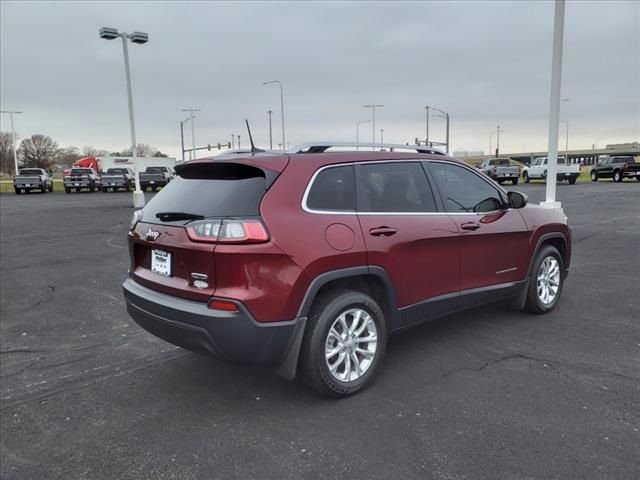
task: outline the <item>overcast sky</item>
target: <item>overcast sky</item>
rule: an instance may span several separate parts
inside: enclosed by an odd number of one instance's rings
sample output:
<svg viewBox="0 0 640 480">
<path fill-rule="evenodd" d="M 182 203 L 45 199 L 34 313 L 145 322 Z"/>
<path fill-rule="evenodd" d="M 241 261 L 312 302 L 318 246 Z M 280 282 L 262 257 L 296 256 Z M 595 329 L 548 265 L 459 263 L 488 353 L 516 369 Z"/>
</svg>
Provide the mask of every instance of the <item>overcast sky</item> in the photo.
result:
<svg viewBox="0 0 640 480">
<path fill-rule="evenodd" d="M 196 144 L 229 141 L 231 134 L 239 134 L 246 146 L 245 118 L 249 119 L 257 144 L 268 144 L 268 108 L 273 110 L 274 144 L 281 136 L 278 86 L 260 84 L 264 80 L 280 79 L 284 86 L 287 141 L 293 144 L 316 139 L 355 140 L 356 121 L 371 118 L 365 103 L 385 104 L 377 113 L 376 130 L 384 129 L 384 141 L 403 143 L 425 137 L 425 104 L 450 112 L 452 150 L 488 149 L 490 133 L 500 124 L 502 152 L 545 150 L 547 145 L 554 2 L 489 2 L 244 2 L 14 2 L 3 0 L 0 5 L 1 29 L 0 98 L 2 109 L 22 110 L 24 114 L 16 117 L 16 130 L 21 137 L 37 133 L 48 134 L 61 144 L 121 150 L 130 143 L 121 41 L 99 40 L 98 29 L 106 25 L 128 32 L 136 30 L 149 33 L 149 44 L 129 46 L 138 142 L 151 144 L 176 157 L 180 156 L 179 121 L 187 116 L 180 109 L 190 107 L 202 108 L 196 120 Z M 640 140 L 640 1 L 571 1 L 566 4 L 564 61 L 562 83 L 562 118 L 570 124 L 570 148 Z M 431 118 L 431 140 L 444 140 L 444 120 Z M 370 124 L 361 126 L 361 138 L 371 139 Z M 2 116 L 2 131 L 9 131 L 8 117 Z M 560 144 L 563 149 L 565 126 L 561 126 Z"/>
</svg>

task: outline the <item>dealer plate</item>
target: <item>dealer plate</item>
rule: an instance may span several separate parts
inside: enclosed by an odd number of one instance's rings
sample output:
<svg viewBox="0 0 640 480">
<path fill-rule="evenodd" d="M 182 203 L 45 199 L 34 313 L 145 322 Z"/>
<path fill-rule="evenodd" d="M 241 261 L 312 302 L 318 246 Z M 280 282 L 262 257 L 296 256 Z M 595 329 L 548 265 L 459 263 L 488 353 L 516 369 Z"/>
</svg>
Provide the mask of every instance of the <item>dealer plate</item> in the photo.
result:
<svg viewBox="0 0 640 480">
<path fill-rule="evenodd" d="M 151 267 L 152 271 L 161 275 L 166 276 L 171 276 L 171 253 L 162 250 L 152 249 Z"/>
</svg>

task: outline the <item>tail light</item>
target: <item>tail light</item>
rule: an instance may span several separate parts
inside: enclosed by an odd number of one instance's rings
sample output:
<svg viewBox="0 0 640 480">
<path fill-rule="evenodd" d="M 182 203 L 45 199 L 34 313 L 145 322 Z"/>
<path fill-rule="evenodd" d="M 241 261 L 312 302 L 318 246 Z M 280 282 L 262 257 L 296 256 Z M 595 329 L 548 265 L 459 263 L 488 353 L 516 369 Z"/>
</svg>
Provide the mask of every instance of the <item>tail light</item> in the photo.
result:
<svg viewBox="0 0 640 480">
<path fill-rule="evenodd" d="M 623 169 L 623 171 L 627 171 L 628 169 L 628 165 L 629 164 L 625 163 Z"/>
<path fill-rule="evenodd" d="M 213 299 L 208 302 L 208 308 L 217 310 L 228 311 L 239 311 L 238 307 L 235 303 L 228 301 L 217 299 Z"/>
<path fill-rule="evenodd" d="M 266 242 L 270 239 L 267 230 L 259 219 L 210 219 L 206 220 L 200 220 L 189 223 L 186 227 L 187 234 L 192 241 L 210 243 L 261 243 Z"/>
</svg>

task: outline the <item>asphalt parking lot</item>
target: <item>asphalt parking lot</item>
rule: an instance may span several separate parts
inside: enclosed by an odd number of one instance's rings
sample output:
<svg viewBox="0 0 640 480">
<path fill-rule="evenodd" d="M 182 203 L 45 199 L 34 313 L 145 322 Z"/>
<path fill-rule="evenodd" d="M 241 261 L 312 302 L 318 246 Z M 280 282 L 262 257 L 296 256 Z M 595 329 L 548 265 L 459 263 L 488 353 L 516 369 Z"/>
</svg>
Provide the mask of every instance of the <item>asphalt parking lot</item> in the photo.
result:
<svg viewBox="0 0 640 480">
<path fill-rule="evenodd" d="M 369 389 L 351 398 L 336 401 L 320 397 L 299 382 L 286 382 L 267 369 L 228 365 L 166 344 L 140 329 L 126 314 L 120 286 L 128 267 L 126 232 L 132 211 L 130 194 L 0 195 L 1 426 L 0 476 L 4 479 L 372 479 L 640 479 L 640 182 L 558 185 L 558 194 L 574 231 L 573 266 L 557 309 L 547 316 L 532 316 L 495 305 L 438 320 L 391 339 L 381 375 Z M 516 186 L 537 203 L 545 197 L 542 183 Z"/>
</svg>

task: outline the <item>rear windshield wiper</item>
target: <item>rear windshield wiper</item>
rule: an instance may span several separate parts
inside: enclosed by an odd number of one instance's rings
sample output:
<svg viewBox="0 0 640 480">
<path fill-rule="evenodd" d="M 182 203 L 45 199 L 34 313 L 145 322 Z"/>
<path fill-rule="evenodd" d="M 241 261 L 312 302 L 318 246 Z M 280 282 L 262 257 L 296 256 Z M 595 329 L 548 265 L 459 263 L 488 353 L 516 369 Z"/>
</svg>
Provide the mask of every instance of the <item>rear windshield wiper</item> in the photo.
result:
<svg viewBox="0 0 640 480">
<path fill-rule="evenodd" d="M 157 218 L 163 221 L 169 221 L 190 220 L 201 220 L 205 218 L 203 215 L 187 213 L 183 212 L 160 212 L 156 214 Z"/>
</svg>

